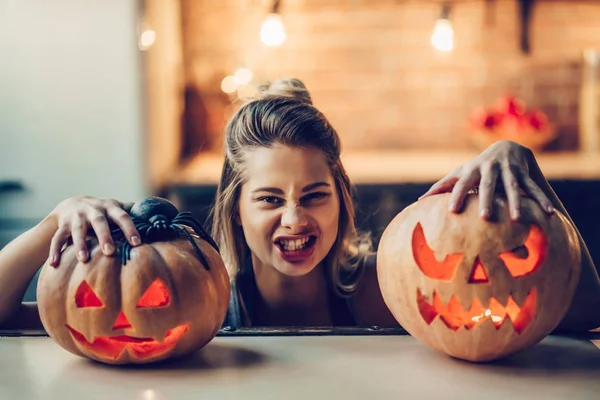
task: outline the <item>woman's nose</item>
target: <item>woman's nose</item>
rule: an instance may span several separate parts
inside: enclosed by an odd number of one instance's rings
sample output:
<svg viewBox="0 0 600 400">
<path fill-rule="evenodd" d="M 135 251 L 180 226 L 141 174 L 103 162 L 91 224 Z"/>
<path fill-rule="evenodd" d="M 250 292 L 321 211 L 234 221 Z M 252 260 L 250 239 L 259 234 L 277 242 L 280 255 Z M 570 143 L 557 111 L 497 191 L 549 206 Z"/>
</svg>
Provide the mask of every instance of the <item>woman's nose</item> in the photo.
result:
<svg viewBox="0 0 600 400">
<path fill-rule="evenodd" d="M 295 205 L 291 205 L 285 209 L 282 215 L 281 222 L 282 226 L 289 228 L 293 230 L 304 227 L 308 224 L 308 220 L 306 216 L 302 207 Z"/>
</svg>

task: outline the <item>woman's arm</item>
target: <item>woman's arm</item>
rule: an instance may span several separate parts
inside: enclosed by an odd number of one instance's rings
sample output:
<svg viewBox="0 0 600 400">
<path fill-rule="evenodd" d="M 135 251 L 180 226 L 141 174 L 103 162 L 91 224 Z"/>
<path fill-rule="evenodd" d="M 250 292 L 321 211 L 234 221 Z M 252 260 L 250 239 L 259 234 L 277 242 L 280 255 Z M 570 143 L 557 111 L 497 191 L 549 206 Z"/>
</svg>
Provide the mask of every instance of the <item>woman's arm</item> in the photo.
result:
<svg viewBox="0 0 600 400">
<path fill-rule="evenodd" d="M 85 241 L 89 227 L 93 229 L 101 244 L 105 255 L 111 255 L 115 250 L 109 229 L 108 220 L 114 221 L 126 235 L 133 247 L 140 244 L 139 235 L 127 212 L 133 204 L 123 204 L 114 200 L 106 200 L 87 197 L 73 197 L 62 202 L 46 217 L 37 225 L 12 241 L 0 251 L 0 328 L 13 329 L 38 328 L 42 327 L 36 303 L 21 303 L 25 291 L 38 270 L 46 261 L 55 268 L 59 265 L 61 249 L 70 237 L 78 251 L 78 257 L 81 262 L 86 262 L 89 256 Z"/>
<path fill-rule="evenodd" d="M 58 228 L 57 220 L 53 215 L 49 215 L 37 225 L 12 241 L 0 251 L 0 327 L 7 328 L 31 328 L 42 327 L 37 310 L 37 303 L 21 304 L 26 289 L 38 270 L 48 259 L 51 241 Z"/>
<path fill-rule="evenodd" d="M 529 172 L 529 177 L 544 193 L 550 200 L 555 208 L 567 217 L 577 232 L 581 249 L 581 277 L 571 306 L 567 314 L 557 329 L 561 331 L 585 331 L 600 327 L 600 279 L 597 268 L 594 264 L 586 244 L 575 224 L 562 203 L 544 176 L 532 152 L 528 150 L 527 157 Z"/>
</svg>

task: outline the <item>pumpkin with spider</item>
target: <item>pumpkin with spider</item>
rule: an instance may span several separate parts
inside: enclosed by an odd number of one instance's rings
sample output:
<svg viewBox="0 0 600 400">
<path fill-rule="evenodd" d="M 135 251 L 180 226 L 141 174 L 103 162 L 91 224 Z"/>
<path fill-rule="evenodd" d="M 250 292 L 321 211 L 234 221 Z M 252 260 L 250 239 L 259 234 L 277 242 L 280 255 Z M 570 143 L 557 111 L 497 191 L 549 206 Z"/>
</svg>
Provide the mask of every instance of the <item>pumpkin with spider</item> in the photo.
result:
<svg viewBox="0 0 600 400">
<path fill-rule="evenodd" d="M 172 203 L 160 198 L 150 197 L 134 205 L 129 212 L 142 240 L 142 246 L 130 247 L 120 230 L 114 229 L 112 234 L 118 250 L 114 256 L 104 256 L 95 237 L 89 237 L 90 259 L 84 264 L 78 260 L 73 246 L 68 246 L 62 251 L 60 264 L 55 268 L 45 264 L 39 279 L 37 293 L 40 316 L 45 329 L 58 344 L 74 354 L 110 364 L 148 363 L 189 354 L 201 348 L 214 338 L 224 320 L 229 300 L 230 290 L 228 275 L 216 244 L 191 213 L 178 211 Z"/>
</svg>

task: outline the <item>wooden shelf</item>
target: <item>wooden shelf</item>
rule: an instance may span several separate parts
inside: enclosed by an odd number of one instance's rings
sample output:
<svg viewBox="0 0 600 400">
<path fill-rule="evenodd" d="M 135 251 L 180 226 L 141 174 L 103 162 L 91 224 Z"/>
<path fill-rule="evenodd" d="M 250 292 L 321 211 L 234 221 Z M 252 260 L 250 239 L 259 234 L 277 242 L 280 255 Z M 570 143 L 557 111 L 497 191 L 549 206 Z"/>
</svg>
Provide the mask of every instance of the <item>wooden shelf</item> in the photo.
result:
<svg viewBox="0 0 600 400">
<path fill-rule="evenodd" d="M 453 169 L 477 156 L 477 152 L 430 152 L 416 151 L 412 152 L 382 151 L 366 151 L 364 152 L 351 152 L 341 155 L 344 165 L 353 183 L 358 184 L 428 183 L 437 181 Z M 600 180 L 600 154 L 571 153 L 548 153 L 537 156 L 538 162 L 547 179 L 557 180 L 568 179 L 575 179 Z M 223 162 L 223 156 L 216 154 L 200 154 L 183 168 L 175 173 L 171 180 L 171 184 L 200 185 L 214 185 L 218 184 Z"/>
</svg>

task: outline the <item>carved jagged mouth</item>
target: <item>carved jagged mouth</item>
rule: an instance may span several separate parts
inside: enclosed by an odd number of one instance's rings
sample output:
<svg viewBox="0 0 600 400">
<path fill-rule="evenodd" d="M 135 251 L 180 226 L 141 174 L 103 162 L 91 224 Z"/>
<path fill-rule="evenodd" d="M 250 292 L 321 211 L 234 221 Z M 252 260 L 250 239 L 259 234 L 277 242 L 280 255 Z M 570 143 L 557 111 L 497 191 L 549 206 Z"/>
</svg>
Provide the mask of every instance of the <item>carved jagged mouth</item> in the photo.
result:
<svg viewBox="0 0 600 400">
<path fill-rule="evenodd" d="M 106 358 L 117 360 L 127 349 L 134 358 L 141 360 L 148 359 L 167 352 L 174 348 L 181 338 L 190 328 L 190 324 L 184 324 L 176 327 L 168 331 L 162 341 L 158 341 L 151 338 L 140 338 L 124 335 L 108 337 L 95 337 L 91 343 L 79 332 L 68 325 L 65 325 L 77 343 L 97 355 Z"/>
<path fill-rule="evenodd" d="M 527 328 L 535 316 L 537 305 L 537 291 L 533 287 L 521 307 L 518 305 L 510 295 L 505 305 L 500 304 L 494 297 L 490 299 L 488 307 L 484 307 L 477 298 L 474 299 L 469 310 L 465 310 L 456 296 L 453 295 L 447 304 L 443 302 L 439 295 L 434 291 L 432 302 L 427 301 L 418 288 L 417 290 L 417 302 L 421 315 L 427 324 L 431 324 L 436 317 L 439 317 L 447 327 L 455 331 L 462 327 L 469 330 L 482 323 L 490 318 L 498 330 L 507 318 L 511 320 L 515 331 L 520 334 Z"/>
</svg>

